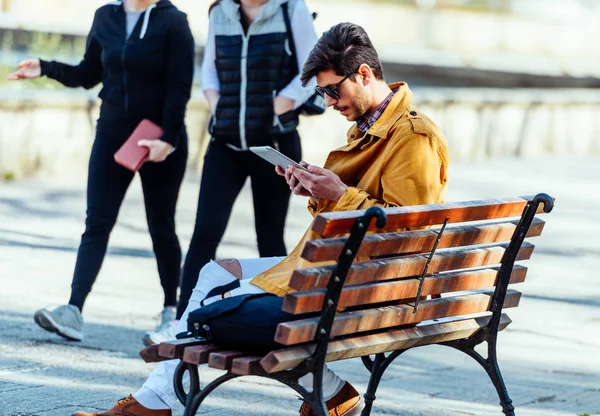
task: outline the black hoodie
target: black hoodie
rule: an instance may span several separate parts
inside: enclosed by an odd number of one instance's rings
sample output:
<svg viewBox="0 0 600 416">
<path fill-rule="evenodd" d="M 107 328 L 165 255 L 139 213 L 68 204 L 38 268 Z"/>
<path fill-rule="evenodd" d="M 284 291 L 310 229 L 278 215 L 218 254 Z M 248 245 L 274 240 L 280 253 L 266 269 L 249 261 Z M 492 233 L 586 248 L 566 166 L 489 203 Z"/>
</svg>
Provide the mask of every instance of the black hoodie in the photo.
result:
<svg viewBox="0 0 600 416">
<path fill-rule="evenodd" d="M 69 87 L 92 88 L 102 81 L 103 87 L 99 95 L 102 100 L 100 120 L 126 121 L 134 128 L 144 117 L 162 126 L 164 131 L 163 140 L 176 146 L 179 138 L 184 132 L 184 118 L 187 103 L 190 97 L 194 68 L 194 42 L 185 13 L 178 10 L 169 0 L 161 0 L 141 15 L 129 38 L 126 32 L 126 15 L 121 1 L 113 2 L 99 8 L 96 12 L 91 30 L 87 40 L 86 52 L 80 64 L 75 66 L 62 63 L 41 61 L 42 74 L 56 80 Z"/>
</svg>

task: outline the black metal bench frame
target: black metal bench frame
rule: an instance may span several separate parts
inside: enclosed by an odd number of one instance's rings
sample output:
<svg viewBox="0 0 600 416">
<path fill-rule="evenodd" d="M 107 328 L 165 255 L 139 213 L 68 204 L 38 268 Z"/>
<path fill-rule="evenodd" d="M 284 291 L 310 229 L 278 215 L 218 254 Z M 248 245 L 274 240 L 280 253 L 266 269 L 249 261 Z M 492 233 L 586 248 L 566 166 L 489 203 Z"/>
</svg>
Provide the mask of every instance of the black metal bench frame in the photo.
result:
<svg viewBox="0 0 600 416">
<path fill-rule="evenodd" d="M 357 219 L 341 254 L 334 274 L 328 285 L 327 292 L 315 338 L 316 348 L 312 355 L 293 369 L 270 374 L 254 374 L 276 380 L 292 388 L 309 404 L 316 416 L 329 416 L 323 397 L 322 375 L 332 327 L 346 277 L 371 221 L 375 217 L 377 227 L 382 228 L 386 222 L 386 216 L 383 210 L 377 207 L 372 207 L 367 210 L 363 216 Z M 492 299 L 491 318 L 488 324 L 469 338 L 438 344 L 454 348 L 467 354 L 482 366 L 490 378 L 498 394 L 503 413 L 507 416 L 515 416 L 515 410 L 510 398 L 497 361 L 497 339 L 504 302 L 514 265 L 519 251 L 540 204 L 544 205 L 544 213 L 552 212 L 554 203 L 551 197 L 543 193 L 537 195 L 527 203 L 501 262 L 498 279 Z M 194 416 L 205 398 L 220 385 L 240 376 L 229 372 L 219 377 L 201 389 L 199 379 L 198 366 L 181 361 L 176 370 L 174 377 L 174 388 L 179 401 L 186 407 L 185 416 Z M 364 398 L 365 405 L 361 415 L 366 416 L 370 415 L 378 386 L 385 371 L 394 360 L 405 352 L 416 347 L 411 347 L 387 353 L 377 353 L 374 358 L 367 355 L 360 358 L 371 375 Z M 309 373 L 313 374 L 313 391 L 309 392 L 299 384 L 299 379 Z M 475 347 L 487 341 L 487 359 L 475 351 Z M 190 376 L 190 384 L 189 393 L 184 392 L 183 381 L 186 371 Z"/>
</svg>

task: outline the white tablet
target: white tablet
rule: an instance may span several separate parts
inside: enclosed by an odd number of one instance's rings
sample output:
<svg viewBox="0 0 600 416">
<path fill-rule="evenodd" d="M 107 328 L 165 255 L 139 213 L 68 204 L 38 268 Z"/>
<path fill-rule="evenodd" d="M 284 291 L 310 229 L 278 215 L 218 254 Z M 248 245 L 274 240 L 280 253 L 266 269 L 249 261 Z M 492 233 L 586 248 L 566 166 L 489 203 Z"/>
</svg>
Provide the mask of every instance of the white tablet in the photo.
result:
<svg viewBox="0 0 600 416">
<path fill-rule="evenodd" d="M 290 165 L 292 165 L 303 170 L 308 171 L 306 168 L 291 159 L 270 146 L 255 146 L 248 149 L 253 152 L 267 161 L 275 165 L 280 166 L 284 170 Z"/>
</svg>

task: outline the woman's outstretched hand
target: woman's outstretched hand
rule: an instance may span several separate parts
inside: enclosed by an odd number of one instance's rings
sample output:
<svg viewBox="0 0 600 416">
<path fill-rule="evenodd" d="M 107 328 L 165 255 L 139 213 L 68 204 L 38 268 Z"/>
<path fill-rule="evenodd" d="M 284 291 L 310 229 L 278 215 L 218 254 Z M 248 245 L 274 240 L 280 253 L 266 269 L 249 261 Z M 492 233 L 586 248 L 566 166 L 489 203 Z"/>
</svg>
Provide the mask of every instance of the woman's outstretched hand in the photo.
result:
<svg viewBox="0 0 600 416">
<path fill-rule="evenodd" d="M 22 61 L 18 66 L 18 70 L 6 76 L 8 80 L 12 80 L 35 79 L 41 77 L 41 67 L 39 59 L 33 59 Z"/>
</svg>

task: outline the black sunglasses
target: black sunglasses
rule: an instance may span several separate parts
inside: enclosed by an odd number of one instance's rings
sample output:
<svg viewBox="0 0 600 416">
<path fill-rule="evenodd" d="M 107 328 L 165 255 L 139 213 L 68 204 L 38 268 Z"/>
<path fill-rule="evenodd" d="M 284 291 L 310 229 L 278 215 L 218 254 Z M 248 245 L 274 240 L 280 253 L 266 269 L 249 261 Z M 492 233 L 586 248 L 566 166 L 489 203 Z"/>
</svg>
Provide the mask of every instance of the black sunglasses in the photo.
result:
<svg viewBox="0 0 600 416">
<path fill-rule="evenodd" d="M 323 97 L 326 94 L 332 98 L 336 100 L 340 99 L 340 95 L 339 94 L 338 89 L 344 81 L 348 79 L 352 74 L 345 76 L 343 79 L 333 86 L 321 87 L 317 85 L 315 88 L 316 92 Z"/>
</svg>

